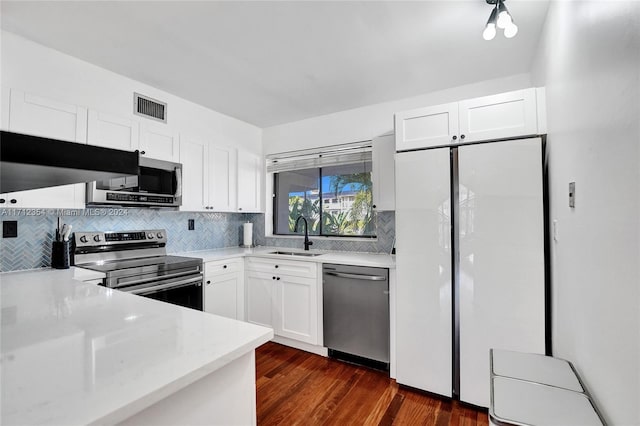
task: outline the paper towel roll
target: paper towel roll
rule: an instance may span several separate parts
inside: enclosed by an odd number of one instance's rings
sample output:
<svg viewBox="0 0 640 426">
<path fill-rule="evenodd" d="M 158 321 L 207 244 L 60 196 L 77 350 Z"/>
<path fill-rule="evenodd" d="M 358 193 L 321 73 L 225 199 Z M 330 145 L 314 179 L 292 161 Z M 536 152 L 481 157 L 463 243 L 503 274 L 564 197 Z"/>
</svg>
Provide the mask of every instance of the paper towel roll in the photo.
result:
<svg viewBox="0 0 640 426">
<path fill-rule="evenodd" d="M 252 246 L 253 244 L 252 240 L 253 228 L 253 223 L 249 222 L 243 224 L 243 246 L 248 247 Z"/>
</svg>

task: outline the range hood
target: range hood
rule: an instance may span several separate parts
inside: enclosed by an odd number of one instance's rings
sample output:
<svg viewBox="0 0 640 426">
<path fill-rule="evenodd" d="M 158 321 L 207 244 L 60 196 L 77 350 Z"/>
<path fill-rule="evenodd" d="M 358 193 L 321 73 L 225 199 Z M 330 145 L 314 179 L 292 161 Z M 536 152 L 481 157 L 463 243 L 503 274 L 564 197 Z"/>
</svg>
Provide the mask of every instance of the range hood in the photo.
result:
<svg viewBox="0 0 640 426">
<path fill-rule="evenodd" d="M 94 146 L 4 131 L 0 131 L 0 192 L 4 193 L 101 180 L 105 180 L 127 175 L 138 175 L 139 155 L 137 151 L 133 152 Z"/>
</svg>

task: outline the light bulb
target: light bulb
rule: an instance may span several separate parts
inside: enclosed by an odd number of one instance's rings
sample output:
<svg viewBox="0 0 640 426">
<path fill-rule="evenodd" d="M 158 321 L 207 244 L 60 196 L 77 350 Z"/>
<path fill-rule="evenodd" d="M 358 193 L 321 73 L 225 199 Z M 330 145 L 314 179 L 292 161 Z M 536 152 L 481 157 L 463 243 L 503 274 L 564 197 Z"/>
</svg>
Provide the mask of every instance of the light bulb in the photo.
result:
<svg viewBox="0 0 640 426">
<path fill-rule="evenodd" d="M 512 38 L 516 35 L 518 31 L 518 27 L 512 22 L 504 29 L 504 34 L 506 38 Z"/>
<path fill-rule="evenodd" d="M 497 8 L 498 9 L 497 28 L 504 29 L 512 22 L 512 18 L 503 2 L 504 1 L 499 0 Z"/>
<path fill-rule="evenodd" d="M 496 28 L 495 24 L 491 23 L 488 23 L 483 33 L 483 38 L 488 41 L 493 39 L 495 37 L 496 33 Z"/>
<path fill-rule="evenodd" d="M 494 8 L 491 13 L 486 25 L 485 29 L 483 32 L 483 38 L 486 40 L 491 40 L 495 37 L 496 33 L 496 24 L 497 8 Z"/>
</svg>

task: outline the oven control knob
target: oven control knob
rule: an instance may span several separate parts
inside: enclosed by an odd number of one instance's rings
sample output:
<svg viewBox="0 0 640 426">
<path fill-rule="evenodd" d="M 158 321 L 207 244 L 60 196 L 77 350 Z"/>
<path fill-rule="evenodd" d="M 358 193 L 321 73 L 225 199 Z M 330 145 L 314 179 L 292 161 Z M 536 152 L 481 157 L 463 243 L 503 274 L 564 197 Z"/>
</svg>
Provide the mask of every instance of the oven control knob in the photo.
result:
<svg viewBox="0 0 640 426">
<path fill-rule="evenodd" d="M 159 231 L 156 235 L 158 239 L 162 239 L 163 238 L 163 234 L 160 232 Z"/>
<path fill-rule="evenodd" d="M 101 240 L 101 239 L 100 235 L 95 235 L 93 238 L 95 242 L 100 242 Z"/>
<path fill-rule="evenodd" d="M 154 234 L 152 233 L 150 233 L 146 236 L 150 239 L 153 239 L 154 238 Z"/>
<path fill-rule="evenodd" d="M 80 241 L 83 243 L 87 243 L 88 241 L 87 237 L 88 236 L 84 235 L 80 237 Z"/>
</svg>

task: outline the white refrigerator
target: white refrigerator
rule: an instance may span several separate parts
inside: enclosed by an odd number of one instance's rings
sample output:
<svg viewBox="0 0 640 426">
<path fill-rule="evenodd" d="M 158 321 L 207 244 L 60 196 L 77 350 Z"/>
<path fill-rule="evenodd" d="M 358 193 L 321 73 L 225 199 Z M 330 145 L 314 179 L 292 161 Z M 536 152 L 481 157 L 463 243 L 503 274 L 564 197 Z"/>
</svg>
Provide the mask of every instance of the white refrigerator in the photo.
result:
<svg viewBox="0 0 640 426">
<path fill-rule="evenodd" d="M 396 153 L 396 264 L 397 268 L 396 335 L 397 382 L 480 406 L 489 406 L 489 348 L 496 348 L 545 354 L 545 229 L 543 185 L 543 149 L 541 137 Z"/>
</svg>

